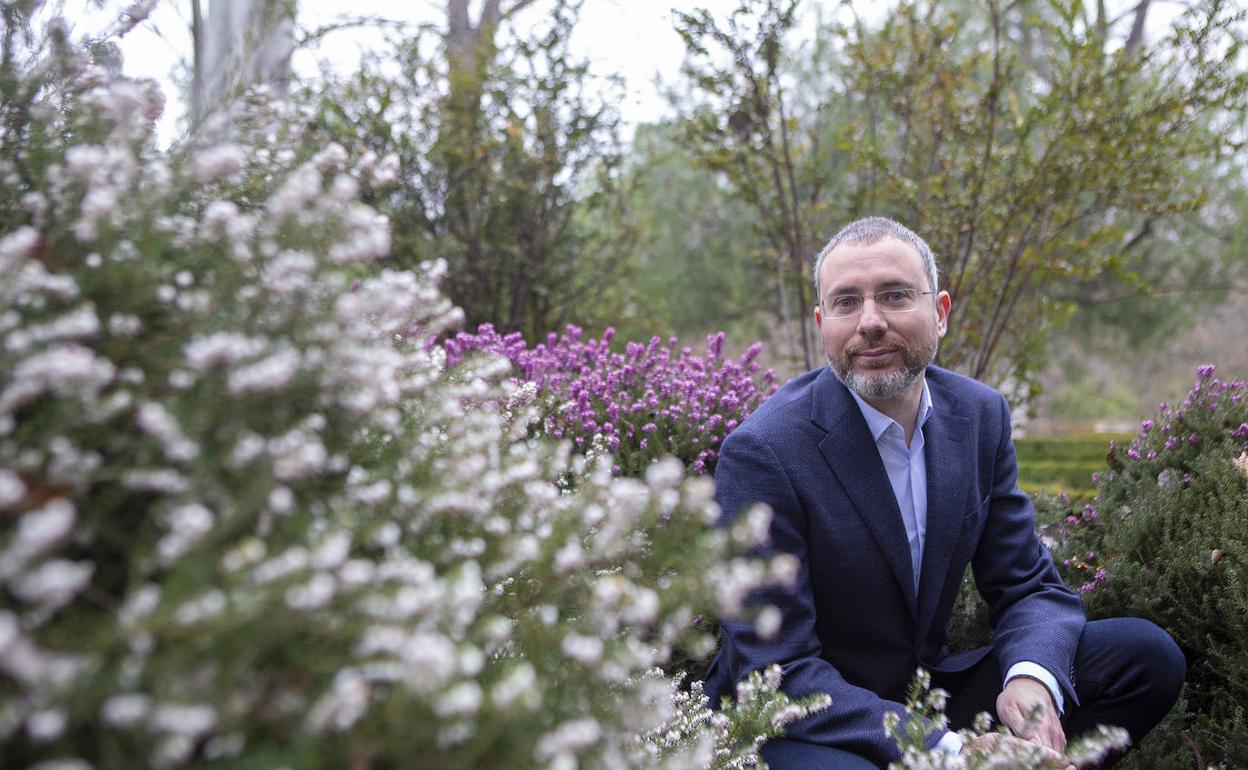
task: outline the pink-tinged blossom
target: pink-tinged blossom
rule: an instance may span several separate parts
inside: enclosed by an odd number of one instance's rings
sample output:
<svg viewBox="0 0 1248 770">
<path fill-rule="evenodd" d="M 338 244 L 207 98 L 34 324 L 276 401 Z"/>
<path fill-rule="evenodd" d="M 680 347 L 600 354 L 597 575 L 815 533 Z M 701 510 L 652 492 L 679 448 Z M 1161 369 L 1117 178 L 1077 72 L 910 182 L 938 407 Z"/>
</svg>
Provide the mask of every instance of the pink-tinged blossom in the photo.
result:
<svg viewBox="0 0 1248 770">
<path fill-rule="evenodd" d="M 86 587 L 95 569 L 95 565 L 88 562 L 76 562 L 64 559 L 55 559 L 44 563 L 9 581 L 10 590 L 21 600 L 30 604 L 58 607 L 68 602 Z"/>
<path fill-rule="evenodd" d="M 22 515 L 19 521 L 15 537 L 11 539 L 7 548 L 0 552 L 0 579 L 8 579 L 17 575 L 33 559 L 42 555 L 67 537 L 71 532 L 76 521 L 76 511 L 69 499 L 55 498 L 42 506 L 31 510 Z"/>
<path fill-rule="evenodd" d="M 88 348 L 71 343 L 46 350 L 24 359 L 13 369 L 9 387 L 0 394 L 0 414 L 9 413 L 46 393 L 61 396 L 76 396 L 86 399 L 94 398 L 113 378 L 116 370 L 112 363 L 98 356 Z"/>
<path fill-rule="evenodd" d="M 13 507 L 24 498 L 27 492 L 27 487 L 18 474 L 6 468 L 0 468 L 0 510 L 7 509 Z"/>
<path fill-rule="evenodd" d="M 241 173 L 245 166 L 247 160 L 246 151 L 239 145 L 232 143 L 228 143 L 206 149 L 196 154 L 194 169 L 194 176 L 197 182 L 202 184 L 228 177 L 233 177 Z"/>
</svg>

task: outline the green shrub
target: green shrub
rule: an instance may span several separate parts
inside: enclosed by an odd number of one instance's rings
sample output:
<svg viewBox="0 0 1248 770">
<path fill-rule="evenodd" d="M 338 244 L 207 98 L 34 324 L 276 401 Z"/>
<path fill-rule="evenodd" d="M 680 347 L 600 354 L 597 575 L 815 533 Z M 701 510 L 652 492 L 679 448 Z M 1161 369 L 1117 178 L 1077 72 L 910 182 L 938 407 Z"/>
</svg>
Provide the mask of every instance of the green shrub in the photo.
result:
<svg viewBox="0 0 1248 770">
<path fill-rule="evenodd" d="M 1221 381 L 1212 365 L 1201 367 L 1195 386 L 1180 405 L 1163 405 L 1158 415 L 1143 422 L 1140 433 L 1128 443 L 1111 448 L 1107 469 L 1098 475 L 1096 499 L 1082 508 L 1067 508 L 1054 554 L 1069 584 L 1082 591 L 1089 617 L 1135 616 L 1150 619 L 1171 633 L 1188 658 L 1186 711 L 1180 724 L 1172 721 L 1163 729 L 1178 732 L 1180 740 L 1160 733 L 1155 741 L 1175 751 L 1180 742 L 1190 747 L 1184 764 L 1194 762 L 1197 752 L 1204 763 L 1248 764 L 1248 726 L 1242 705 L 1248 702 L 1248 451 L 1248 386 L 1242 381 Z M 1142 751 L 1130 761 L 1138 768 L 1158 766 Z"/>
</svg>

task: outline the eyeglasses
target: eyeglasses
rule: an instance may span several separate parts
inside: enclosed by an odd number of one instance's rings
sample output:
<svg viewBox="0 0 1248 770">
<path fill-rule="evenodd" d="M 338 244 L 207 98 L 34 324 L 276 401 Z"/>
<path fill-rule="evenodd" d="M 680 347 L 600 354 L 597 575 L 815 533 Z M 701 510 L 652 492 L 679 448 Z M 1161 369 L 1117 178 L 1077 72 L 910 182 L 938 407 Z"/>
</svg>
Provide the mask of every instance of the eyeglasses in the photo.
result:
<svg viewBox="0 0 1248 770">
<path fill-rule="evenodd" d="M 831 319 L 840 319 L 856 317 L 862 312 L 866 299 L 872 299 L 880 312 L 888 314 L 907 313 L 917 310 L 920 296 L 935 294 L 931 291 L 920 292 L 914 289 L 902 288 L 900 289 L 890 289 L 867 295 L 853 294 L 842 294 L 826 297 L 820 303 L 827 317 Z"/>
</svg>

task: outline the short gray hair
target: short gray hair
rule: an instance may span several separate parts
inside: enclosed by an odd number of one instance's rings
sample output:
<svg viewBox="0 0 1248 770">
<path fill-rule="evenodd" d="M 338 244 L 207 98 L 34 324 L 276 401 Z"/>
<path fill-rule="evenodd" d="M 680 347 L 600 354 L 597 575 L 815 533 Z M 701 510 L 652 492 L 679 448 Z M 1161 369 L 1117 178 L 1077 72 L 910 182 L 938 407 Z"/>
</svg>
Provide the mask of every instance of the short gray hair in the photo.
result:
<svg viewBox="0 0 1248 770">
<path fill-rule="evenodd" d="M 934 255 L 925 241 L 908 228 L 889 218 L 874 216 L 857 220 L 847 225 L 837 232 L 816 256 L 813 275 L 817 302 L 823 299 L 820 294 L 819 277 L 821 268 L 827 255 L 841 244 L 860 245 L 871 245 L 889 237 L 894 238 L 914 248 L 921 257 L 929 280 L 930 290 L 936 293 L 938 284 L 938 272 Z"/>
</svg>

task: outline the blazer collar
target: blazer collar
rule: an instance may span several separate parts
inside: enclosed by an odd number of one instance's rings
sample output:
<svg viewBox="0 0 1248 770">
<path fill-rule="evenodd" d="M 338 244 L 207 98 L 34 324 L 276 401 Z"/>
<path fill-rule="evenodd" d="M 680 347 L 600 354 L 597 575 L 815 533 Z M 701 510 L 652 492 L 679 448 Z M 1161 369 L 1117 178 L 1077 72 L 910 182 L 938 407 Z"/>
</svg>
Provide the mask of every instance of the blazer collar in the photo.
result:
<svg viewBox="0 0 1248 770">
<path fill-rule="evenodd" d="M 849 391 L 827 366 L 814 381 L 810 421 L 827 432 L 818 447 L 874 539 L 898 584 L 922 633 L 931 622 L 961 529 L 963 510 L 961 494 L 968 469 L 962 444 L 971 421 L 956 413 L 958 398 L 949 385 L 944 370 L 929 365 L 926 378 L 931 396 L 931 411 L 923 427 L 928 484 L 927 526 L 918 596 L 916 597 L 908 539 L 896 499 L 867 423 Z"/>
<path fill-rule="evenodd" d="M 866 527 L 871 534 L 905 598 L 912 615 L 917 618 L 918 611 L 908 539 L 897 502 L 867 423 L 848 390 L 828 367 L 816 378 L 813 388 L 811 420 L 828 433 L 819 443 L 819 449 Z"/>
</svg>

